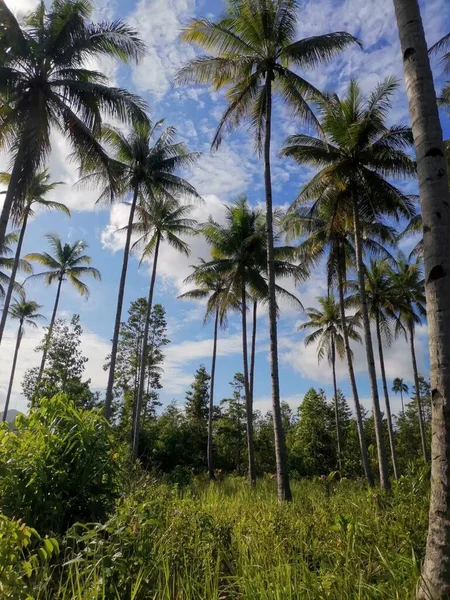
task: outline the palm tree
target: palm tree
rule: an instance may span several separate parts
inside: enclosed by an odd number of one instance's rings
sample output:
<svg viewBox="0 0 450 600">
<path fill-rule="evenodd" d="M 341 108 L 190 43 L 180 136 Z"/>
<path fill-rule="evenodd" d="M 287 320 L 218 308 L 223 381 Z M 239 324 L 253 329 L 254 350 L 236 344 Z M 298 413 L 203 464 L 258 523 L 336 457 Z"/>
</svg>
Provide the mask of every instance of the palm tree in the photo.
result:
<svg viewBox="0 0 450 600">
<path fill-rule="evenodd" d="M 385 401 L 389 440 L 394 478 L 398 480 L 398 472 L 394 433 L 384 360 L 383 341 L 389 346 L 392 341 L 392 332 L 390 324 L 395 316 L 396 294 L 390 274 L 390 269 L 387 261 L 376 261 L 371 259 L 365 273 L 366 294 L 369 316 L 375 324 L 375 329 L 377 340 L 381 375 Z M 349 305 L 359 308 L 360 298 L 358 291 L 358 286 L 356 282 L 350 282 L 351 288 L 356 291 L 355 295 L 349 297 L 347 301 Z"/>
<path fill-rule="evenodd" d="M 402 409 L 402 413 L 404 416 L 404 406 L 403 395 L 404 393 L 408 394 L 409 390 L 408 385 L 404 382 L 402 378 L 395 378 L 393 382 L 393 384 L 392 391 L 396 394 L 400 393 L 401 399 Z"/>
<path fill-rule="evenodd" d="M 163 193 L 160 197 L 154 196 L 142 201 L 136 208 L 137 220 L 125 229 L 131 229 L 131 233 L 139 236 L 133 247 L 138 248 L 143 246 L 140 263 L 151 258 L 153 263 L 141 351 L 140 370 L 133 436 L 133 445 L 132 452 L 134 461 L 138 458 L 138 453 L 140 430 L 140 424 L 143 398 L 145 390 L 145 382 L 149 329 L 151 317 L 160 246 L 165 241 L 179 252 L 188 256 L 190 251 L 188 244 L 178 236 L 183 235 L 192 236 L 195 232 L 196 221 L 189 218 L 194 206 L 181 204 L 174 198 L 168 197 Z"/>
<path fill-rule="evenodd" d="M 381 487 L 388 488 L 390 484 L 382 433 L 382 422 L 365 286 L 365 275 L 363 259 L 363 224 L 369 222 L 376 223 L 382 215 L 389 215 L 396 219 L 400 215 L 409 218 L 414 214 L 413 202 L 386 178 L 410 175 L 415 173 L 415 165 L 405 152 L 412 142 L 411 130 L 405 126 L 386 126 L 386 120 L 391 98 L 397 86 L 393 79 L 385 79 L 365 100 L 356 81 L 350 83 L 347 95 L 342 101 L 336 94 L 321 103 L 321 125 L 325 139 L 306 135 L 294 135 L 289 138 L 283 151 L 283 155 L 293 157 L 299 164 L 309 164 L 321 170 L 304 186 L 295 203 L 314 202 L 311 212 L 315 212 L 321 203 L 329 201 L 327 197 L 338 188 L 341 192 L 335 210 L 352 217 L 358 283 L 361 300 L 361 311 L 370 383 L 371 388 Z"/>
<path fill-rule="evenodd" d="M 397 258 L 395 266 L 391 273 L 393 289 L 395 296 L 394 301 L 397 314 L 396 333 L 404 333 L 406 338 L 409 339 L 414 378 L 416 394 L 423 459 L 428 462 L 428 454 L 423 419 L 423 414 L 420 395 L 419 378 L 415 348 L 415 326 L 422 323 L 422 319 L 426 316 L 425 299 L 425 287 L 420 259 L 409 263 L 401 253 Z"/>
<path fill-rule="evenodd" d="M 450 247 L 448 241 L 448 233 L 450 229 L 448 170 L 432 74 L 418 0 L 394 0 L 395 10 L 401 45 L 406 87 L 412 119 L 412 126 L 415 144 L 421 203 L 424 226 L 424 253 L 425 276 L 433 406 L 432 427 L 432 477 L 429 525 L 426 552 L 422 574 L 422 584 L 418 593 L 418 600 L 444 597 L 450 590 L 449 548 L 450 530 L 450 480 L 448 475 L 450 468 L 450 424 L 448 407 L 450 402 L 450 295 L 448 280 L 450 269 Z"/>
<path fill-rule="evenodd" d="M 34 301 L 27 300 L 24 294 L 19 299 L 15 299 L 12 304 L 9 311 L 11 318 L 19 321 L 19 327 L 17 335 L 10 378 L 3 414 L 2 421 L 6 421 L 14 379 L 18 355 L 22 338 L 24 333 L 24 325 L 28 325 L 37 328 L 36 320 L 45 319 L 45 317 L 37 312 L 42 307 Z"/>
<path fill-rule="evenodd" d="M 443 64 L 444 69 L 444 73 L 450 74 L 450 33 L 448 33 L 430 48 L 429 53 L 432 54 L 439 54 L 444 53 L 441 60 Z M 438 100 L 439 104 L 445 107 L 450 111 L 450 81 L 447 81 L 441 93 L 441 96 Z"/>
<path fill-rule="evenodd" d="M 13 214 L 14 219 L 20 227 L 20 234 L 17 243 L 14 262 L 11 272 L 10 279 L 4 303 L 4 307 L 2 317 L 0 324 L 0 345 L 2 340 L 10 303 L 14 287 L 15 280 L 20 261 L 21 251 L 28 221 L 34 214 L 33 205 L 41 206 L 51 210 L 58 210 L 70 216 L 70 211 L 63 203 L 47 200 L 45 196 L 63 182 L 51 182 L 48 169 L 34 175 L 26 192 L 24 204 L 18 214 Z M 9 173 L 0 173 L 0 182 L 8 186 L 11 178 Z"/>
<path fill-rule="evenodd" d="M 68 281 L 78 292 L 82 296 L 89 297 L 89 290 L 86 284 L 79 279 L 87 275 L 97 280 L 101 279 L 100 273 L 96 268 L 89 266 L 92 258 L 84 253 L 88 246 L 84 241 L 79 240 L 73 243 L 62 244 L 61 238 L 56 234 L 47 234 L 46 236 L 53 253 L 31 253 L 25 256 L 26 260 L 34 261 L 48 270 L 30 276 L 34 278 L 43 278 L 47 286 L 57 282 L 57 291 L 52 314 L 47 334 L 37 381 L 41 379 L 49 347 L 51 342 L 52 332 L 57 313 L 63 281 Z"/>
<path fill-rule="evenodd" d="M 33 178 L 42 167 L 51 150 L 51 132 L 61 131 L 69 140 L 82 166 L 89 164 L 102 164 L 112 176 L 109 158 L 97 139 L 100 132 L 102 113 L 126 122 L 146 121 L 144 101 L 125 90 L 109 86 L 107 76 L 88 68 L 87 61 L 107 56 L 117 58 L 125 62 L 136 60 L 143 55 L 144 47 L 134 30 L 120 20 L 96 24 L 89 20 L 93 7 L 89 1 L 57 0 L 49 7 L 42 1 L 20 24 L 3 0 L 0 4 L 0 56 L 1 60 L 0 89 L 4 104 L 2 121 L 0 127 L 0 144 L 12 149 L 12 164 L 11 177 L 0 217 L 0 247 L 3 243 L 11 211 L 19 213 Z"/>
<path fill-rule="evenodd" d="M 186 284 L 195 284 L 197 287 L 179 296 L 179 298 L 191 300 L 200 300 L 207 299 L 204 321 L 205 325 L 211 318 L 214 320 L 213 335 L 213 345 L 210 388 L 208 423 L 208 436 L 207 451 L 208 471 L 209 481 L 215 480 L 214 467 L 213 444 L 213 427 L 214 395 L 218 334 L 219 325 L 223 330 L 227 324 L 227 313 L 229 309 L 239 310 L 239 302 L 228 290 L 225 279 L 220 275 L 211 271 L 201 269 L 206 265 L 206 261 L 201 260 L 200 265 L 194 268 L 193 272 L 189 277 L 184 280 Z"/>
<path fill-rule="evenodd" d="M 7 272 L 13 269 L 15 262 L 15 258 L 11 258 L 12 250 L 11 245 L 17 243 L 19 236 L 19 232 L 13 231 L 6 235 L 3 246 L 0 250 L 0 298 L 5 298 L 8 289 L 11 282 L 11 276 Z M 32 267 L 28 261 L 21 259 L 17 268 L 27 274 L 32 274 Z M 23 289 L 23 286 L 14 281 L 13 288 L 16 293 L 22 293 Z"/>
<path fill-rule="evenodd" d="M 186 180 L 175 174 L 177 170 L 192 164 L 198 157 L 198 153 L 189 153 L 183 143 L 175 142 L 176 130 L 172 127 L 167 127 L 157 138 L 156 136 L 163 122 L 159 122 L 154 125 L 134 122 L 130 133 L 126 135 L 110 126 L 103 128 L 103 138 L 107 145 L 113 149 L 115 165 L 121 176 L 118 186 L 123 195 L 129 194 L 132 196 L 118 295 L 115 321 L 104 410 L 105 418 L 110 419 L 113 394 L 113 388 L 122 311 L 131 242 L 132 228 L 139 199 L 150 201 L 155 197 L 165 200 L 172 200 L 176 197 L 182 195 L 198 199 L 196 191 Z M 92 177 L 95 182 L 105 184 L 101 198 L 111 198 L 111 190 L 107 173 L 103 173 L 96 171 Z"/>
<path fill-rule="evenodd" d="M 342 360 L 345 355 L 345 345 L 342 333 L 342 324 L 339 305 L 332 295 L 317 298 L 320 308 L 309 308 L 305 310 L 309 321 L 300 325 L 298 330 L 315 329 L 312 333 L 306 336 L 304 342 L 306 346 L 317 343 L 317 352 L 319 364 L 326 354 L 328 361 L 332 368 L 334 395 L 337 453 L 339 471 L 342 475 L 342 446 L 341 439 L 337 381 L 336 376 L 336 355 Z M 359 321 L 354 317 L 346 317 L 347 336 L 354 341 L 361 343 L 361 338 L 356 329 Z"/>
<path fill-rule="evenodd" d="M 225 280 L 229 293 L 239 299 L 242 322 L 242 337 L 244 386 L 246 401 L 247 425 L 247 437 L 249 464 L 249 485 L 254 487 L 256 479 L 253 442 L 253 407 L 250 386 L 247 344 L 247 307 L 249 298 L 265 301 L 268 297 L 268 286 L 266 277 L 267 253 L 266 221 L 261 211 L 249 209 L 246 197 L 240 197 L 234 205 L 227 207 L 228 211 L 226 225 L 222 226 L 210 220 L 202 229 L 206 239 L 212 246 L 212 260 L 201 266 L 201 270 L 220 274 Z M 276 274 L 280 277 L 294 277 L 298 280 L 305 277 L 307 271 L 303 265 L 295 265 L 290 261 L 293 249 L 289 247 L 277 247 L 275 255 Z M 282 293 L 289 298 L 294 297 L 276 284 L 276 292 Z M 284 437 L 281 441 L 285 453 Z"/>
<path fill-rule="evenodd" d="M 257 152 L 264 157 L 264 171 L 267 230 L 267 258 L 272 396 L 278 491 L 279 499 L 291 500 L 279 392 L 276 291 L 272 186 L 271 165 L 272 110 L 274 92 L 279 93 L 284 101 L 288 102 L 296 116 L 308 124 L 318 125 L 308 102 L 322 95 L 315 87 L 290 67 L 306 69 L 328 61 L 358 40 L 343 31 L 295 41 L 298 22 L 299 6 L 297 0 L 226 0 L 226 15 L 216 23 L 203 19 L 195 19 L 184 31 L 182 37 L 183 41 L 195 44 L 208 53 L 192 60 L 177 74 L 178 83 L 191 83 L 210 84 L 217 90 L 225 88 L 228 105 L 221 119 L 212 143 L 217 148 L 221 143 L 224 132 L 238 127 L 245 120 L 254 138 Z"/>
</svg>

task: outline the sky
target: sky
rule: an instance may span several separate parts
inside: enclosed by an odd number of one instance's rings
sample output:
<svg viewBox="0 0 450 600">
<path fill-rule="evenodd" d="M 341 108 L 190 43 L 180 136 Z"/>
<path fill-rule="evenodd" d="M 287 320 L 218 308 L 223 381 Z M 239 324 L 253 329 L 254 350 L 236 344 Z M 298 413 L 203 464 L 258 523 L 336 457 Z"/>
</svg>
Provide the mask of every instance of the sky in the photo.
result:
<svg viewBox="0 0 450 600">
<path fill-rule="evenodd" d="M 124 19 L 138 30 L 147 47 L 147 56 L 136 66 L 124 66 L 105 60 L 98 66 L 116 84 L 130 89 L 146 98 L 153 121 L 164 118 L 167 124 L 173 125 L 191 150 L 203 152 L 201 160 L 185 175 L 205 200 L 192 215 L 202 223 L 210 215 L 219 222 L 224 222 L 227 205 L 244 193 L 254 207 L 265 202 L 261 163 L 245 129 L 229 135 L 218 152 L 210 153 L 210 143 L 225 103 L 222 95 L 200 86 L 178 88 L 172 85 L 173 76 L 185 61 L 195 56 L 195 50 L 179 41 L 180 30 L 193 17 L 217 18 L 223 10 L 223 3 L 216 0 L 97 0 L 95 4 L 95 21 Z M 127 205 L 100 206 L 95 203 L 98 193 L 73 187 L 78 178 L 76 166 L 67 160 L 70 149 L 63 137 L 55 137 L 48 166 L 53 180 L 66 182 L 49 197 L 66 204 L 72 212 L 72 218 L 59 214 L 39 213 L 28 226 L 24 252 L 42 252 L 48 249 L 44 234 L 55 231 L 66 241 L 86 240 L 93 265 L 101 271 L 102 282 L 86 280 L 90 290 L 89 299 L 82 299 L 67 283 L 63 286 L 59 316 L 70 318 L 73 313 L 80 314 L 83 329 L 82 350 L 88 360 L 85 374 L 94 390 L 105 391 L 107 374 L 103 368 L 112 337 L 124 239 L 115 232 L 127 222 Z M 350 48 L 329 65 L 304 74 L 320 90 L 344 93 L 350 79 L 357 77 L 365 94 L 387 76 L 395 76 L 400 82 L 389 117 L 390 123 L 409 123 L 409 115 L 403 80 L 402 64 L 392 0 L 306 0 L 301 3 L 298 38 L 338 31 L 347 31 L 362 40 L 363 49 Z M 203 325 L 204 305 L 176 298 L 188 289 L 183 282 L 200 258 L 209 259 L 209 249 L 205 241 L 197 237 L 187 239 L 191 249 L 190 257 L 181 256 L 170 248 L 162 246 L 155 300 L 166 308 L 169 344 L 166 348 L 160 398 L 164 405 L 174 400 L 181 406 L 196 369 L 202 364 L 210 369 L 212 346 L 212 324 Z M 318 365 L 315 346 L 304 346 L 304 333 L 296 330 L 307 319 L 298 307 L 283 305 L 279 323 L 279 353 L 281 397 L 295 410 L 310 387 L 322 388 L 332 397 L 332 370 L 325 361 Z M 301 131 L 301 125 L 284 112 L 277 102 L 274 111 L 273 181 L 275 204 L 287 207 L 310 176 L 310 171 L 277 156 L 286 135 Z M 229 383 L 236 371 L 242 371 L 242 355 L 240 317 L 235 315 L 229 319 L 228 330 L 220 332 L 216 381 L 216 402 L 230 395 Z M 269 345 L 267 315 L 262 310 L 258 323 L 255 387 L 255 409 L 264 412 L 270 409 L 270 390 Z M 44 332 L 27 329 L 22 342 L 10 408 L 25 410 L 26 402 L 21 393 L 21 380 L 26 369 L 38 365 L 40 357 L 34 350 Z M 428 45 L 432 45 L 446 33 L 450 19 L 450 3 L 446 0 L 420 0 Z M 408 344 L 400 337 L 385 352 L 388 382 L 400 376 L 412 387 L 412 370 Z M 123 319 L 131 300 L 147 295 L 151 266 L 148 262 L 139 268 L 138 257 L 133 257 L 129 265 Z M 0 354 L 0 410 L 5 399 L 18 324 L 9 322 Z M 318 267 L 309 280 L 295 289 L 290 282 L 285 286 L 297 294 L 304 307 L 316 306 L 316 297 L 327 294 L 323 268 Z M 371 408 L 365 350 L 361 345 L 354 348 L 355 368 L 362 403 Z M 35 281 L 27 285 L 27 296 L 39 302 L 45 315 L 50 318 L 56 290 Z M 417 328 L 416 349 L 420 373 L 428 375 L 427 329 L 425 324 Z M 347 369 L 344 361 L 337 366 L 338 384 L 352 404 Z M 17 14 L 33 9 L 36 0 L 6 0 L 7 5 Z M 440 64 L 434 59 L 433 69 L 437 90 L 443 85 Z M 450 120 L 442 113 L 443 133 L 450 138 Z M 393 413 L 399 412 L 401 400 L 392 394 Z M 0 170 L 8 168 L 8 156 L 0 157 Z M 402 182 L 412 193 L 416 184 Z"/>
</svg>

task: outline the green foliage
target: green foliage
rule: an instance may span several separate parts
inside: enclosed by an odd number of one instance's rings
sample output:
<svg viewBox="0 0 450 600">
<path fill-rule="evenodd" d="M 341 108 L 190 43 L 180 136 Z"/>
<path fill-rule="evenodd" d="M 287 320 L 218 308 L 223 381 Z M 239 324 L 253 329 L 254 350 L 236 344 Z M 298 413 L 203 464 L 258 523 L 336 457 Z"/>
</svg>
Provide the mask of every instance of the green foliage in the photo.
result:
<svg viewBox="0 0 450 600">
<path fill-rule="evenodd" d="M 206 424 L 209 410 L 209 390 L 210 376 L 206 370 L 205 366 L 201 365 L 196 371 L 194 381 L 191 385 L 191 389 L 186 394 L 185 410 L 188 420 L 196 424 L 201 428 L 206 428 Z"/>
<path fill-rule="evenodd" d="M 48 349 L 46 364 L 41 378 L 38 383 L 38 368 L 27 369 L 22 384 L 23 393 L 30 403 L 39 402 L 39 398 L 45 397 L 50 398 L 59 393 L 63 393 L 78 406 L 85 408 L 93 408 L 98 401 L 96 394 L 92 393 L 89 388 L 90 380 L 83 381 L 82 378 L 88 359 L 81 354 L 81 338 L 83 331 L 81 327 L 79 315 L 74 315 L 69 323 L 63 319 L 57 319 L 53 326 L 51 344 Z M 36 348 L 36 352 L 43 352 L 48 334 L 45 334 L 41 344 Z"/>
<path fill-rule="evenodd" d="M 2 480 L 0 495 L 0 505 L 4 514 L 13 518 L 22 517 L 26 523 L 36 527 L 42 532 L 62 533 L 76 521 L 103 520 L 114 502 L 118 489 L 118 456 L 109 424 L 96 412 L 79 409 L 67 396 L 60 394 L 51 399 L 43 398 L 38 408 L 32 410 L 28 416 L 20 415 L 16 418 L 14 431 L 4 424 L 1 429 L 0 450 L 0 473 Z"/>
</svg>

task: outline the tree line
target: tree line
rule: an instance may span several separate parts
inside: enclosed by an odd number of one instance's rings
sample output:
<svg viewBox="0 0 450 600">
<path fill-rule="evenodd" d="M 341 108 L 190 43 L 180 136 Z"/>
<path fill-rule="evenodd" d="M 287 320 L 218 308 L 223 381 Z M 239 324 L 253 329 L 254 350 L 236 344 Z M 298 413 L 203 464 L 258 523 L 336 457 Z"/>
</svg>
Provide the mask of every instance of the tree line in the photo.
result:
<svg viewBox="0 0 450 600">
<path fill-rule="evenodd" d="M 45 194 L 35 194 L 36 182 L 55 187 L 45 168 L 55 130 L 63 134 L 71 144 L 83 184 L 99 188 L 99 202 L 131 199 L 112 341 L 104 413 L 109 421 L 112 417 L 124 296 L 130 251 L 140 251 L 141 259 L 153 261 L 134 402 L 133 457 L 138 457 L 142 411 L 149 374 L 147 355 L 160 244 L 166 242 L 187 254 L 186 234 L 203 234 L 211 247 L 211 255 L 195 268 L 191 280 L 200 294 L 208 295 L 207 316 L 214 316 L 214 368 L 218 326 L 224 325 L 228 309 L 239 311 L 242 319 L 243 362 L 249 483 L 256 481 L 252 419 L 254 352 L 247 353 L 247 305 L 252 304 L 255 317 L 260 303 L 267 303 L 269 318 L 272 412 L 278 493 L 280 501 L 291 499 L 285 434 L 279 388 L 277 323 L 281 296 L 289 295 L 279 282 L 283 277 L 302 282 L 319 263 L 325 260 L 329 292 L 320 307 L 337 313 L 340 331 L 324 332 L 320 347 L 334 366 L 338 350 L 347 358 L 361 457 L 368 483 L 372 482 L 363 422 L 352 361 L 352 330 L 360 320 L 371 392 L 380 488 L 389 489 L 390 477 L 378 387 L 371 324 L 373 320 L 381 367 L 394 477 L 397 470 L 395 446 L 383 360 L 383 347 L 389 340 L 390 322 L 409 339 L 414 373 L 421 447 L 424 459 L 428 457 L 414 345 L 415 325 L 423 321 L 425 287 L 431 358 L 431 393 L 433 400 L 432 493 L 429 535 L 421 595 L 427 585 L 435 596 L 450 589 L 450 577 L 433 565 L 444 562 L 449 508 L 446 491 L 448 462 L 435 457 L 446 456 L 449 425 L 446 415 L 450 385 L 448 330 L 450 298 L 447 282 L 450 263 L 446 239 L 450 228 L 448 170 L 428 53 L 417 0 L 394 0 L 413 127 L 387 124 L 390 106 L 397 83 L 389 77 L 365 97 L 356 81 L 351 81 L 343 97 L 318 90 L 305 76 L 306 70 L 331 61 L 347 48 L 361 43 L 348 32 L 335 32 L 298 40 L 294 39 L 300 16 L 296 0 L 244 0 L 226 2 L 226 15 L 216 22 L 195 18 L 183 31 L 181 40 L 203 50 L 176 75 L 176 84 L 206 84 L 225 93 L 227 104 L 211 145 L 217 149 L 229 131 L 246 126 L 263 161 L 266 214 L 251 209 L 243 197 L 230 207 L 225 226 L 211 221 L 198 227 L 190 217 L 190 202 L 202 201 L 195 189 L 180 173 L 201 157 L 177 141 L 175 129 L 150 120 L 145 102 L 130 91 L 112 86 L 104 75 L 87 66 L 89 60 L 110 56 L 125 62 L 138 61 L 146 51 L 138 33 L 123 21 L 97 24 L 90 20 L 92 6 L 86 1 L 61 0 L 48 7 L 42 4 L 19 22 L 3 1 L 0 5 L 0 92 L 2 100 L 0 142 L 9 150 L 11 165 L 0 221 L 2 265 L 11 267 L 10 275 L 2 275 L 4 302 L 0 332 L 0 344 L 9 312 L 20 319 L 13 373 L 24 325 L 39 320 L 39 305 L 23 306 L 24 294 L 11 305 L 18 268 L 31 269 L 28 260 L 45 266 L 46 271 L 38 274 L 48 284 L 57 283 L 57 294 L 36 380 L 39 385 L 51 347 L 61 287 L 67 279 L 83 296 L 89 292 L 81 276 L 100 276 L 85 253 L 86 243 L 65 244 L 56 236 L 47 236 L 53 253 L 33 254 L 21 259 L 21 246 L 33 203 Z M 279 97 L 294 116 L 299 132 L 286 140 L 281 155 L 316 170 L 284 216 L 274 211 L 271 158 L 273 125 L 278 119 L 272 108 Z M 400 225 L 407 222 L 406 233 L 424 224 L 418 258 L 393 257 Z M 419 177 L 421 214 L 416 201 L 403 191 L 398 179 Z M 213 384 L 211 380 L 208 445 L 209 471 L 212 477 Z M 448 64 L 449 33 L 432 48 Z M 338 395 L 335 389 L 336 451 L 341 457 Z M 383 300 L 370 288 L 381 280 L 389 288 Z M 8 245 L 18 239 L 14 261 L 7 262 Z M 448 84 L 439 101 L 448 107 Z M 113 120 L 126 126 L 127 133 L 107 123 Z M 7 233 L 7 225 L 20 226 L 19 234 Z M 256 318 L 253 319 L 252 349 L 256 338 Z M 310 321 L 322 319 L 312 309 Z M 416 161 L 410 156 L 414 144 Z"/>
</svg>

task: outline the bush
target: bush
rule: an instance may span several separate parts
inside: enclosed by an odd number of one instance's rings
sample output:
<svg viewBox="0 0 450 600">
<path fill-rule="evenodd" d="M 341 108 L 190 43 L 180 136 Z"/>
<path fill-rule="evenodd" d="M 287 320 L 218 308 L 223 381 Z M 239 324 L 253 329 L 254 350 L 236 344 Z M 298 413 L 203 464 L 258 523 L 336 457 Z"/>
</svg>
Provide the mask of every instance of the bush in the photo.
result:
<svg viewBox="0 0 450 600">
<path fill-rule="evenodd" d="M 44 532 L 62 533 L 76 521 L 100 521 L 104 520 L 116 497 L 118 486 L 118 458 L 113 437 L 108 423 L 98 412 L 80 409 L 64 395 L 58 395 L 53 398 L 41 400 L 40 405 L 27 416 L 19 415 L 15 422 L 15 432 L 4 424 L 0 430 L 0 474 L 2 481 L 0 500 L 2 511 L 10 517 L 18 518 Z"/>
</svg>

